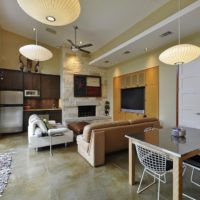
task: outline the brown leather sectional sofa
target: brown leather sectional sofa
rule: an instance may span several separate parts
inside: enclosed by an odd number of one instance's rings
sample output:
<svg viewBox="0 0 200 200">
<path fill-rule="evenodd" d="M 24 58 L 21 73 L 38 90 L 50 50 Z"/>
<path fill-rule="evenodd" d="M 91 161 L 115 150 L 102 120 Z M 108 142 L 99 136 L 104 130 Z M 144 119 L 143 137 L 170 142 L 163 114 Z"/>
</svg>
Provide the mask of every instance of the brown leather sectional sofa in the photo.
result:
<svg viewBox="0 0 200 200">
<path fill-rule="evenodd" d="M 128 148 L 128 139 L 124 136 L 129 133 L 133 133 L 144 131 L 145 128 L 151 127 L 155 127 L 159 128 L 160 126 L 159 120 L 155 118 L 143 118 L 145 119 L 117 121 L 100 123 L 95 123 L 85 126 L 84 130 L 82 135 L 77 135 L 78 152 L 94 167 L 106 164 L 105 163 L 105 155 L 109 153 L 118 151 L 123 150 Z"/>
</svg>

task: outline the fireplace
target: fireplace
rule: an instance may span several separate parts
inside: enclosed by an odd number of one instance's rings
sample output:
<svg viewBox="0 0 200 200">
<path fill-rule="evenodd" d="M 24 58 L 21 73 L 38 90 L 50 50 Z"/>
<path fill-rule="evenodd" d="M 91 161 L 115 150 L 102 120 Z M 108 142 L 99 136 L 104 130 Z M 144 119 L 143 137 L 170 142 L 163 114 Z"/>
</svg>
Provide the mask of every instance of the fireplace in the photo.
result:
<svg viewBox="0 0 200 200">
<path fill-rule="evenodd" d="M 96 106 L 92 105 L 88 105 L 90 106 L 78 106 L 78 117 L 85 117 L 92 116 L 96 116 Z"/>
</svg>

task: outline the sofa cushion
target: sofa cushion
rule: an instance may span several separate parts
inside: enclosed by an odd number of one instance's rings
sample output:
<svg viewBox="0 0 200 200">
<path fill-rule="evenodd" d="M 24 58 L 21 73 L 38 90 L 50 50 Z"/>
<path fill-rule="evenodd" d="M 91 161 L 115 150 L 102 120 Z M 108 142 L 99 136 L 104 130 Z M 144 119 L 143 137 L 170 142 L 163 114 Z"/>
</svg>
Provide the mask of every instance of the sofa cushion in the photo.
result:
<svg viewBox="0 0 200 200">
<path fill-rule="evenodd" d="M 38 126 L 35 130 L 34 135 L 36 135 L 38 137 L 42 137 L 42 131 Z"/>
<path fill-rule="evenodd" d="M 47 133 L 47 129 L 44 123 L 41 119 L 38 119 L 35 121 L 37 126 L 41 129 L 42 133 Z"/>
<path fill-rule="evenodd" d="M 72 130 L 74 133 L 78 135 L 78 134 L 82 134 L 83 132 L 84 127 L 90 123 L 84 122 L 73 122 L 68 124 L 68 128 Z"/>
<path fill-rule="evenodd" d="M 81 149 L 82 149 L 86 152 L 88 152 L 89 147 L 89 143 L 84 141 L 83 142 L 82 135 L 78 135 L 76 139 L 77 141 L 77 143 Z"/>
<path fill-rule="evenodd" d="M 102 123 L 102 122 L 97 123 L 93 123 L 89 125 L 85 126 L 84 130 L 83 131 L 83 140 L 87 142 L 91 141 L 90 140 L 92 130 L 99 129 L 107 128 L 111 127 L 115 127 L 120 126 L 128 125 L 130 124 L 129 121 L 121 120 L 119 121 L 106 122 Z"/>
<path fill-rule="evenodd" d="M 29 117 L 29 124 L 32 123 L 37 120 L 40 119 L 38 116 L 39 115 L 33 114 Z"/>
</svg>

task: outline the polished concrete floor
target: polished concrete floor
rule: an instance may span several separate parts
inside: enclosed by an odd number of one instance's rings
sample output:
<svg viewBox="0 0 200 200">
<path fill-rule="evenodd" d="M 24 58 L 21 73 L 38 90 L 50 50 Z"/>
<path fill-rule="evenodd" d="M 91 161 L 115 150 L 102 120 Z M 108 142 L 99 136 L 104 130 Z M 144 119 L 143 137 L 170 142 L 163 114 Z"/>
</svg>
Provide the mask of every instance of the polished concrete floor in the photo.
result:
<svg viewBox="0 0 200 200">
<path fill-rule="evenodd" d="M 7 188 L 0 199 L 5 200 L 134 200 L 140 199 L 149 200 L 157 199 L 157 184 L 154 185 L 140 195 L 136 194 L 138 183 L 134 186 L 130 186 L 128 183 L 128 156 L 127 152 L 121 152 L 110 155 L 106 157 L 106 165 L 98 168 L 92 168 L 77 152 L 77 148 L 75 143 L 70 144 L 66 149 L 63 144 L 53 148 L 53 157 L 49 157 L 49 150 L 47 147 L 36 152 L 27 148 L 27 137 L 25 133 L 23 134 L 19 134 L 0 137 L 0 152 L 14 152 L 12 166 L 12 171 Z M 172 200 L 172 174 L 167 174 L 167 184 L 161 184 L 161 199 Z M 189 184 L 189 178 L 190 170 L 188 170 L 184 178 L 184 182 L 188 182 L 188 184 L 184 186 L 184 191 L 198 199 L 200 199 L 200 189 L 193 185 Z M 136 172 L 136 178 L 139 182 L 143 168 L 138 164 L 137 164 Z M 151 177 L 145 176 L 145 182 L 152 181 Z"/>
</svg>

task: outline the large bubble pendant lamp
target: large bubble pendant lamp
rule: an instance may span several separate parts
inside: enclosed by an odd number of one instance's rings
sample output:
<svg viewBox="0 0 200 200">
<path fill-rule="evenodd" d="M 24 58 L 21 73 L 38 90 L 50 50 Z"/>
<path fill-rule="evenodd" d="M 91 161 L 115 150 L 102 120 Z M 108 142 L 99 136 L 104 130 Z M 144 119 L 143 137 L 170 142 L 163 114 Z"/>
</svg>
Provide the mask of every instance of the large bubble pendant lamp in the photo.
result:
<svg viewBox="0 0 200 200">
<path fill-rule="evenodd" d="M 180 11 L 180 0 L 179 1 L 179 9 L 178 26 L 178 36 L 179 44 L 171 47 L 162 52 L 159 57 L 159 60 L 166 64 L 171 65 L 177 65 L 184 64 L 188 63 L 192 61 L 200 56 L 200 47 L 190 44 L 180 44 Z"/>
<path fill-rule="evenodd" d="M 69 24 L 76 20 L 79 17 L 81 9 L 79 0 L 17 0 L 18 3 L 21 8 L 30 16 L 36 20 L 41 22 L 45 24 L 56 26 L 60 26 Z"/>
<path fill-rule="evenodd" d="M 36 31 L 36 44 L 32 44 L 23 46 L 19 49 L 19 52 L 25 57 L 31 60 L 36 61 L 45 61 L 51 59 L 53 55 L 48 49 L 44 47 L 37 44 L 37 30 L 35 29 L 32 30 Z"/>
</svg>

